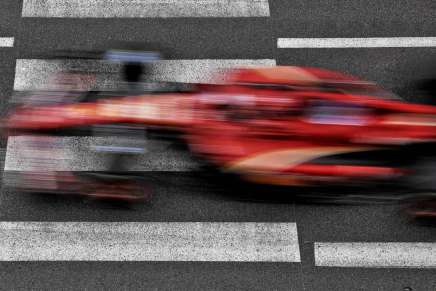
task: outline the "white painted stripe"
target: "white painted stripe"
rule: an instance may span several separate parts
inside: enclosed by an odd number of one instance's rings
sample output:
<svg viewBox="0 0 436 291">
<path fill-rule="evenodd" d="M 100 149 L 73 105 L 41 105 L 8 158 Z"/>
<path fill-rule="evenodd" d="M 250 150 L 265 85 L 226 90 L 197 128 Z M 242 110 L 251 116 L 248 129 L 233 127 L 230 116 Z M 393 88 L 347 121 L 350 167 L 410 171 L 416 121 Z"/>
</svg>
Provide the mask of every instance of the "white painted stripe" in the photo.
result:
<svg viewBox="0 0 436 291">
<path fill-rule="evenodd" d="M 110 137 L 105 139 L 93 137 L 79 137 L 69 136 L 67 137 L 58 137 L 54 139 L 54 143 L 57 143 L 62 150 L 61 155 L 62 159 L 55 159 L 57 155 L 55 146 L 50 151 L 50 156 L 51 160 L 44 166 L 44 170 L 63 171 L 103 171 L 108 169 L 109 164 L 104 158 L 104 154 L 99 154 L 95 152 L 91 151 L 91 146 L 99 144 L 116 144 L 117 137 Z M 198 163 L 190 157 L 187 153 L 169 148 L 169 143 L 157 141 L 145 141 L 145 147 L 146 153 L 134 159 L 132 159 L 128 171 L 169 171 L 186 172 L 198 169 Z M 15 136 L 8 139 L 4 170 L 7 171 L 27 171 L 31 170 L 36 158 L 43 158 L 41 152 L 36 153 L 34 149 L 27 147 L 27 136 Z M 41 160 L 40 163 L 44 163 L 47 161 Z"/>
<path fill-rule="evenodd" d="M 132 1 L 118 0 L 23 0 L 22 17 L 49 17 L 100 18 L 120 17 L 141 18 L 153 18 L 158 17 L 162 18 L 177 17 L 268 17 L 270 14 L 268 0 L 138 0 Z"/>
<path fill-rule="evenodd" d="M 55 60 L 33 59 L 17 59 L 16 64 L 14 90 L 19 91 L 42 89 L 52 75 L 63 70 L 74 69 L 89 72 L 94 71 L 99 72 L 97 79 L 97 88 L 103 90 L 109 88 L 113 88 L 118 79 L 119 65 L 96 60 Z M 276 66 L 275 59 L 200 59 L 198 60 L 164 60 L 154 65 L 151 79 L 158 81 L 197 83 L 219 83 L 224 80 L 217 78 L 217 73 L 231 67 L 250 66 Z"/>
<path fill-rule="evenodd" d="M 14 38 L 12 37 L 0 37 L 0 47 L 13 47 L 14 45 Z"/>
<path fill-rule="evenodd" d="M 315 257 L 315 262 L 316 266 L 334 267 L 354 267 L 377 268 L 383 267 L 396 268 L 436 268 L 436 243 L 389 242 L 385 243 L 378 242 L 372 243 L 366 243 L 352 242 L 350 243 L 315 243 L 314 247 Z"/>
<path fill-rule="evenodd" d="M 289 223 L 225 222 L 221 223 L 213 222 L 0 222 L 0 261 L 237 261 L 300 262 L 300 257 L 297 234 L 296 223 Z"/>
<path fill-rule="evenodd" d="M 377 48 L 412 47 L 436 47 L 436 37 L 388 37 L 386 38 L 378 37 L 372 38 L 278 38 L 277 43 L 277 48 Z"/>
</svg>

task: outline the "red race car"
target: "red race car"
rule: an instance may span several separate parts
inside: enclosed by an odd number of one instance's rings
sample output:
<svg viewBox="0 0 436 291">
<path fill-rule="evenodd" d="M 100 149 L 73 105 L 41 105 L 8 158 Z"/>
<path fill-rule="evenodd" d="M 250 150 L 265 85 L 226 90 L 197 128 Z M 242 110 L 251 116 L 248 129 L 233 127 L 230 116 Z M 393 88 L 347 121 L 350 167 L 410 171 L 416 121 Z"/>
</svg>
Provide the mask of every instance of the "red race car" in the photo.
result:
<svg viewBox="0 0 436 291">
<path fill-rule="evenodd" d="M 436 189 L 436 183 L 433 174 L 436 164 L 436 106 L 408 103 L 372 84 L 342 73 L 315 68 L 279 66 L 269 67 L 233 69 L 226 72 L 224 85 L 199 85 L 191 92 L 136 95 L 105 98 L 104 94 L 99 98 L 69 104 L 25 107 L 17 108 L 6 117 L 5 124 L 10 134 L 29 132 L 40 132 L 49 133 L 59 129 L 78 128 L 99 124 L 134 124 L 166 130 L 179 131 L 193 153 L 225 172 L 233 173 L 245 180 L 258 183 L 283 186 L 336 184 L 384 181 L 407 181 L 410 185 L 425 190 Z"/>
</svg>

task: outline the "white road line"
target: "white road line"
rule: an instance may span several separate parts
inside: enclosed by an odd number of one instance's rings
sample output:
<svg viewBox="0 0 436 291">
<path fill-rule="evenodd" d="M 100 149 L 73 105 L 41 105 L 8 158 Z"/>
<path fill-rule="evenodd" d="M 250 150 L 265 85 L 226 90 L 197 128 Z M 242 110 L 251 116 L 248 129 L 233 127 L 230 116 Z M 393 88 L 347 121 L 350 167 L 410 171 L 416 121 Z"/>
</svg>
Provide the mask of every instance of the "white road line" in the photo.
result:
<svg viewBox="0 0 436 291">
<path fill-rule="evenodd" d="M 389 242 L 387 243 L 360 243 L 356 242 L 348 243 L 323 243 L 319 242 L 314 244 L 315 262 L 316 266 L 333 267 L 353 267 L 376 268 L 388 267 L 391 268 L 436 268 L 436 243 Z"/>
<path fill-rule="evenodd" d="M 98 89 L 112 88 L 118 77 L 119 66 L 102 61 L 94 60 L 55 60 L 33 59 L 17 59 L 16 64 L 14 90 L 19 91 L 23 91 L 41 89 L 53 73 L 68 69 L 74 69 L 86 71 L 95 71 L 99 72 L 97 82 Z M 218 83 L 224 81 L 221 79 L 216 79 L 216 73 L 231 67 L 248 66 L 275 66 L 277 62 L 273 59 L 197 59 L 195 60 L 164 60 L 156 64 L 153 69 L 152 79 L 159 81 L 186 82 L 191 83 L 204 83 L 213 82 Z"/>
<path fill-rule="evenodd" d="M 62 149 L 62 160 L 53 160 L 46 166 L 47 171 L 49 166 L 51 170 L 64 171 L 103 171 L 108 169 L 108 164 L 101 155 L 91 151 L 90 146 L 96 143 L 96 137 L 81 137 L 69 136 L 67 137 L 57 137 L 56 141 Z M 168 148 L 169 144 L 165 142 L 155 141 L 145 141 L 145 147 L 146 153 L 135 159 L 130 160 L 130 164 L 129 171 L 169 171 L 186 172 L 198 169 L 198 163 L 190 157 L 187 153 Z M 13 136 L 8 139 L 7 149 L 4 166 L 4 171 L 30 171 L 32 162 L 35 163 L 35 158 L 42 154 L 30 151 L 26 146 L 26 136 Z M 110 136 L 103 144 L 113 144 Z M 54 147 L 51 152 L 54 159 L 56 150 Z M 6 181 L 10 186 L 13 181 L 10 182 Z M 112 139 L 117 139 L 117 137 L 112 137 Z"/>
<path fill-rule="evenodd" d="M 0 37 L 0 47 L 13 47 L 14 45 L 14 38 L 12 37 Z"/>
<path fill-rule="evenodd" d="M 300 262 L 300 257 L 296 225 L 295 223 L 215 222 L 0 222 L 0 261 L 235 261 Z"/>
<path fill-rule="evenodd" d="M 436 37 L 385 37 L 387 38 L 379 37 L 375 37 L 373 38 L 278 38 L 277 43 L 277 48 L 384 48 L 407 47 L 436 47 Z"/>
<path fill-rule="evenodd" d="M 137 0 L 133 1 L 123 0 L 113 0 L 109 1 L 105 0 L 23 0 L 22 17 L 56 17 L 95 18 L 126 17 L 145 18 L 158 17 L 162 18 L 177 17 L 268 17 L 270 14 L 268 0 L 165 0 Z"/>
</svg>

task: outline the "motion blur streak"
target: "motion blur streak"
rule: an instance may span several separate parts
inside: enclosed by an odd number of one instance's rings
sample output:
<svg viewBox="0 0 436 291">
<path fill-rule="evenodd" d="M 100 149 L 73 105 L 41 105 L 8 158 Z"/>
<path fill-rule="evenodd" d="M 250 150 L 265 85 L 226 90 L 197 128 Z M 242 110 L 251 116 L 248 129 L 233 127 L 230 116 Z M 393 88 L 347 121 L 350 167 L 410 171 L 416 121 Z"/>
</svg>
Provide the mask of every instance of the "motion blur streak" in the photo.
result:
<svg viewBox="0 0 436 291">
<path fill-rule="evenodd" d="M 155 139 L 175 142 L 183 145 L 193 156 L 219 173 L 229 174 L 242 180 L 273 186 L 326 186 L 403 185 L 407 188 L 428 191 L 436 188 L 432 175 L 435 165 L 431 164 L 436 136 L 436 124 L 430 116 L 436 114 L 436 106 L 407 102 L 374 84 L 343 73 L 319 68 L 283 66 L 275 66 L 275 60 L 151 60 L 140 56 L 161 54 L 111 49 L 102 56 L 111 56 L 111 61 L 98 56 L 91 60 L 18 60 L 17 64 L 15 89 L 29 89 L 44 81 L 39 79 L 56 73 L 50 84 L 55 90 L 47 91 L 23 92 L 22 106 L 12 110 L 5 123 L 12 135 L 45 133 L 75 135 L 90 135 L 94 137 L 80 152 L 94 152 L 85 159 L 93 156 L 107 159 L 108 170 L 125 193 L 134 187 L 138 197 L 144 196 L 140 187 L 144 178 L 131 177 L 128 187 L 124 182 L 133 162 L 144 161 L 144 156 L 150 149 L 145 141 L 158 132 Z M 28 142 L 9 146 L 16 149 L 15 158 L 28 151 L 27 160 L 38 165 L 32 173 L 22 173 L 26 182 L 21 183 L 21 187 L 41 192 L 43 181 L 50 191 L 71 190 L 91 196 L 99 195 L 113 197 L 112 186 L 98 194 L 97 190 L 89 192 L 85 184 L 91 180 L 96 188 L 108 183 L 108 174 L 71 172 L 71 163 L 60 167 L 65 173 L 56 173 L 59 169 L 52 165 L 74 155 L 62 151 L 61 139 L 34 136 Z M 159 170 L 178 168 L 183 171 L 191 165 L 184 161 L 172 162 L 167 157 L 160 162 Z M 111 82 L 115 83 L 112 91 L 99 92 L 96 88 Z M 45 158 L 50 175 L 43 173 L 41 157 Z M 9 158 L 6 166 L 14 168 Z M 146 167 L 154 168 L 151 163 L 145 162 Z M 56 155 L 53 148 L 58 148 L 60 153 Z M 120 81 L 119 70 L 125 78 Z M 87 165 L 78 171 L 88 170 Z"/>
<path fill-rule="evenodd" d="M 51 166 L 58 171 L 102 171 L 107 170 L 108 165 L 99 155 L 89 149 L 89 145 L 99 143 L 95 140 L 103 137 L 77 136 L 69 136 L 67 137 L 54 137 L 54 144 L 60 145 L 62 152 L 61 159 L 55 160 L 56 156 L 55 147 L 50 147 Z M 161 143 L 151 140 L 147 140 L 145 144 L 147 152 L 134 160 L 129 168 L 129 171 L 173 171 L 180 172 L 191 171 L 197 169 L 198 163 L 183 152 L 175 150 L 169 147 L 170 143 Z M 26 147 L 30 141 L 28 136 L 11 136 L 8 140 L 4 170 L 7 171 L 30 171 L 31 163 L 37 153 L 38 148 L 30 146 Z M 105 137 L 107 144 L 115 144 L 116 135 L 111 137 Z"/>
<path fill-rule="evenodd" d="M 103 90 L 108 90 L 116 88 L 117 73 L 120 69 L 120 65 L 116 64 L 110 64 L 101 60 L 55 60 L 33 59 L 17 59 L 16 64 L 14 90 L 18 91 L 35 90 L 40 90 L 45 88 L 50 77 L 58 72 L 67 71 L 72 69 L 81 71 L 89 75 L 93 72 L 97 72 L 96 89 Z M 173 82 L 204 83 L 217 82 L 221 83 L 225 80 L 219 73 L 220 69 L 225 70 L 233 67 L 246 66 L 275 66 L 277 62 L 273 59 L 204 59 L 198 60 L 163 60 L 152 66 L 151 76 L 146 76 L 150 79 L 158 81 Z"/>
</svg>

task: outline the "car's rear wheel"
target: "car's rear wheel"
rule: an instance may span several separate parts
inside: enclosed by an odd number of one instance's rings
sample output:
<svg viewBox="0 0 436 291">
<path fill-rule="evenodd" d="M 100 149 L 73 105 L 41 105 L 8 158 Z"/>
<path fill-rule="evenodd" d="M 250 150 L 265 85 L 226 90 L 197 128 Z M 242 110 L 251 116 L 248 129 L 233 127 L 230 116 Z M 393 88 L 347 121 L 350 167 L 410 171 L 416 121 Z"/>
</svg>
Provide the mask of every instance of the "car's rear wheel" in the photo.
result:
<svg viewBox="0 0 436 291">
<path fill-rule="evenodd" d="M 89 172 L 81 175 L 84 187 L 82 194 L 91 197 L 98 199 L 109 199 L 129 201 L 140 201 L 147 202 L 151 200 L 152 195 L 149 188 L 149 185 L 140 177 L 128 175 L 119 175 L 107 173 L 95 173 Z"/>
<path fill-rule="evenodd" d="M 414 219 L 427 218 L 436 218 L 436 157 L 432 156 L 427 156 L 418 159 L 415 164 L 411 169 L 411 174 L 407 177 L 408 186 L 411 192 L 403 202 L 405 211 L 408 216 Z"/>
</svg>

